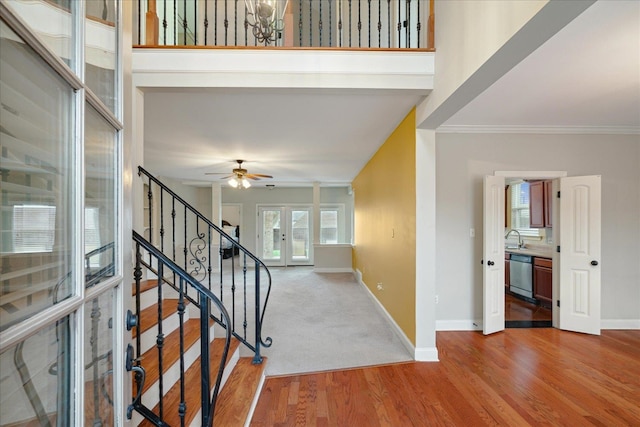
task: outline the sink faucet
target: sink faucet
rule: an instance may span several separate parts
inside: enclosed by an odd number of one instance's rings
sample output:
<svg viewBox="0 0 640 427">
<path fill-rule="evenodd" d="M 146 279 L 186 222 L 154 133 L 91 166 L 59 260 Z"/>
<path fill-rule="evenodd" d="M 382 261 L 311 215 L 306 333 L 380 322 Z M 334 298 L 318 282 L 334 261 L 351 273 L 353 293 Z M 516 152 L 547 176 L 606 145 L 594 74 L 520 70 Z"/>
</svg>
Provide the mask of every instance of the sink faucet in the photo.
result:
<svg viewBox="0 0 640 427">
<path fill-rule="evenodd" d="M 506 239 L 509 237 L 512 232 L 515 232 L 518 236 L 518 247 L 519 249 L 523 247 L 523 245 L 521 235 L 519 231 L 515 229 L 511 229 L 506 233 L 505 238 Z"/>
</svg>

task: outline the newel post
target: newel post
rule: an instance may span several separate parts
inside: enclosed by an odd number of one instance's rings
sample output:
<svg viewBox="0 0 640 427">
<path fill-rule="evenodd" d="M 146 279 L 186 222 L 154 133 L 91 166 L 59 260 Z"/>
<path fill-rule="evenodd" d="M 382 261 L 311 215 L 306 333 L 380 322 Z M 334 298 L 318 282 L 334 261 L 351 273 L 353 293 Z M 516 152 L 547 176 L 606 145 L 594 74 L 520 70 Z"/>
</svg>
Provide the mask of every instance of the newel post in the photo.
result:
<svg viewBox="0 0 640 427">
<path fill-rule="evenodd" d="M 158 45 L 159 37 L 159 19 L 157 15 L 156 8 L 156 0 L 148 0 L 148 8 L 145 19 L 146 19 L 145 24 L 146 24 L 145 45 L 150 46 L 154 46 Z"/>
</svg>

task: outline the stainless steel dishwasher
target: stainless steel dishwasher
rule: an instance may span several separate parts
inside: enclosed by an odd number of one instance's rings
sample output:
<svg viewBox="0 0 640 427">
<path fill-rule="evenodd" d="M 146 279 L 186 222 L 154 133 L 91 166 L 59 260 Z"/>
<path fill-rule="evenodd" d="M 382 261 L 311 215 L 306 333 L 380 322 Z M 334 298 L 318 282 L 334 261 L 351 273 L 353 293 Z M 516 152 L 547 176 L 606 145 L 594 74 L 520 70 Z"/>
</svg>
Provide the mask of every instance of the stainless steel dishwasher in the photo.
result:
<svg viewBox="0 0 640 427">
<path fill-rule="evenodd" d="M 521 255 L 512 253 L 509 266 L 510 270 L 510 291 L 517 294 L 530 298 L 533 298 L 533 288 L 532 265 L 532 257 L 527 255 Z"/>
</svg>

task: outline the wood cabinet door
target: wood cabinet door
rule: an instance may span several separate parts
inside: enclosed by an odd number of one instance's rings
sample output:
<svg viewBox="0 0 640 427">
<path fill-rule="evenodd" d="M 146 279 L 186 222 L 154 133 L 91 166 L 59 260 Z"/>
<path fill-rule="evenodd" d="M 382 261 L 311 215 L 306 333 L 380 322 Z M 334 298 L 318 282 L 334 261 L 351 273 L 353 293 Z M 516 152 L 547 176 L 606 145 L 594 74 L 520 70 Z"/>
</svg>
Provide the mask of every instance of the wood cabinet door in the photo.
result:
<svg viewBox="0 0 640 427">
<path fill-rule="evenodd" d="M 551 303 L 552 301 L 552 273 L 551 262 L 550 260 L 535 258 L 534 261 L 533 273 L 534 289 L 534 297 L 544 302 Z"/>
<path fill-rule="evenodd" d="M 550 228 L 552 227 L 552 206 L 553 200 L 552 181 L 548 180 L 549 181 L 544 181 L 544 221 L 545 227 Z"/>
<path fill-rule="evenodd" d="M 529 186 L 530 190 L 530 198 L 529 202 L 530 216 L 530 228 L 544 228 L 545 224 L 544 220 L 545 216 L 544 205 L 544 181 L 537 181 L 535 182 L 531 182 Z"/>
</svg>

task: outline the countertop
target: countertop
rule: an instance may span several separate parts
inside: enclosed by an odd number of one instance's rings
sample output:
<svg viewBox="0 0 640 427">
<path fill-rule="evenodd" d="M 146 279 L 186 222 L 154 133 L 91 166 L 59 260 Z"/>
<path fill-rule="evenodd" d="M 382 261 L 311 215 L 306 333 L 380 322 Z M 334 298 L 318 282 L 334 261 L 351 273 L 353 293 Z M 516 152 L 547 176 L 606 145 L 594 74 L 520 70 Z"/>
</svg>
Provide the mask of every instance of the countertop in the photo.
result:
<svg viewBox="0 0 640 427">
<path fill-rule="evenodd" d="M 515 249 L 505 248 L 505 252 L 508 253 L 526 255 L 537 257 L 546 258 L 552 259 L 553 255 L 553 252 L 551 248 L 529 247 L 519 249 Z"/>
</svg>

